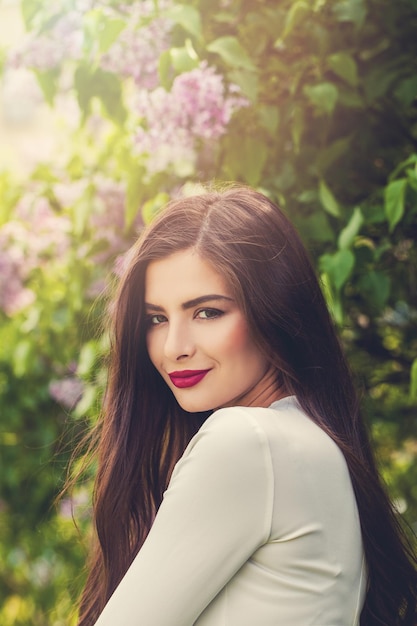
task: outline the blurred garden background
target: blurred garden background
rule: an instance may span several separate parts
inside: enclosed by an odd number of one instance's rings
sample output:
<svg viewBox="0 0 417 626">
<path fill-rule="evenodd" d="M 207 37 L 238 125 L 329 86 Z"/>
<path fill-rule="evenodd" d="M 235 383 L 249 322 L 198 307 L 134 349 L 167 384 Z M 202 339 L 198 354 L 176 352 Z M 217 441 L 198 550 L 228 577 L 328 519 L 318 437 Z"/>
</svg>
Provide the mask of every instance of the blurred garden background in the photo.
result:
<svg viewBox="0 0 417 626">
<path fill-rule="evenodd" d="M 171 197 L 195 193 L 206 181 L 242 181 L 263 191 L 280 204 L 298 227 L 321 276 L 325 293 L 362 393 L 364 409 L 384 478 L 400 515 L 417 531 L 417 0 L 60 0 L 0 0 L 0 625 L 5 626 L 65 626 L 75 623 L 74 603 L 81 586 L 89 524 L 91 481 L 89 476 L 56 504 L 73 447 L 96 417 L 105 380 L 106 337 L 101 326 L 107 296 L 123 264 L 124 255 L 140 230 Z"/>
</svg>

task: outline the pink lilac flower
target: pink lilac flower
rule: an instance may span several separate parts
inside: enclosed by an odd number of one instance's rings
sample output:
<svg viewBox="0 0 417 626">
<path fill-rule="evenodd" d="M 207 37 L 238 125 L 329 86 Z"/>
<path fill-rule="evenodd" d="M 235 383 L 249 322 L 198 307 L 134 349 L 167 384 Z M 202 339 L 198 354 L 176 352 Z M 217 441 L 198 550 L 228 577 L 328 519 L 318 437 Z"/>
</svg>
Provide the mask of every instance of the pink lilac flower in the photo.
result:
<svg viewBox="0 0 417 626">
<path fill-rule="evenodd" d="M 16 217 L 22 221 L 26 229 L 26 236 L 23 244 L 29 258 L 34 258 L 34 265 L 39 264 L 43 257 L 52 255 L 62 257 L 68 250 L 70 243 L 70 239 L 69 234 L 71 230 L 71 223 L 68 217 L 56 214 L 51 208 L 47 199 L 43 197 L 35 197 L 25 196 L 17 205 L 15 211 Z"/>
<path fill-rule="evenodd" d="M 51 381 L 49 385 L 49 392 L 52 398 L 66 409 L 73 409 L 81 398 L 83 391 L 83 384 L 81 380 L 75 376 L 71 376 L 58 380 Z"/>
<path fill-rule="evenodd" d="M 32 271 L 46 262 L 51 256 L 60 257 L 66 253 L 70 244 L 69 236 L 71 224 L 67 217 L 55 215 L 45 198 L 29 195 L 22 198 L 15 209 L 15 218 L 4 224 L 0 229 L 0 308 L 8 315 L 13 315 L 32 303 L 35 297 L 34 293 L 25 285 Z"/>
<path fill-rule="evenodd" d="M 142 91 L 138 96 L 137 110 L 143 121 L 143 125 L 137 129 L 134 139 L 137 151 L 148 156 L 147 165 L 150 174 L 163 170 L 182 162 L 188 163 L 193 167 L 196 157 L 196 152 L 199 142 L 207 143 L 215 141 L 223 135 L 234 112 L 249 103 L 240 95 L 237 87 L 233 85 L 227 89 L 221 75 L 204 61 L 199 67 L 177 76 L 174 80 L 171 91 L 167 92 L 161 87 L 149 92 Z"/>
<path fill-rule="evenodd" d="M 96 190 L 92 214 L 91 213 L 90 223 L 93 233 L 93 239 L 105 242 L 106 246 L 105 249 L 94 257 L 95 262 L 102 263 L 106 261 L 111 257 L 125 250 L 128 244 L 124 235 L 125 223 L 125 194 L 124 185 L 117 181 L 106 178 L 102 176 L 96 176 L 93 182 Z"/>
<path fill-rule="evenodd" d="M 26 307 L 34 301 L 35 295 L 32 291 L 24 286 L 24 282 L 26 275 L 23 256 L 20 250 L 16 247 L 10 246 L 10 242 L 7 233 L 0 231 L 0 307 L 7 315 L 11 316 Z"/>
<path fill-rule="evenodd" d="M 122 32 L 118 39 L 102 57 L 100 63 L 102 68 L 125 77 L 132 77 L 138 87 L 150 90 L 155 89 L 159 82 L 158 65 L 160 54 L 170 48 L 170 33 L 172 26 L 171 21 L 162 16 L 157 16 L 150 20 L 149 19 L 155 12 L 154 2 L 140 2 L 132 5 L 129 9 L 130 13 L 127 26 Z M 159 8 L 165 8 L 167 3 L 163 2 Z"/>
<path fill-rule="evenodd" d="M 64 519 L 71 519 L 73 516 L 85 518 L 89 516 L 90 512 L 90 497 L 88 489 L 79 488 L 76 493 L 69 497 L 63 498 L 60 504 L 59 513 Z"/>
<path fill-rule="evenodd" d="M 50 30 L 46 30 L 43 34 L 29 34 L 24 42 L 19 46 L 11 51 L 8 56 L 8 65 L 16 68 L 25 67 L 42 71 L 50 70 L 58 66 L 66 59 L 73 59 L 77 60 L 81 58 L 83 45 L 82 14 L 78 11 L 65 12 L 66 13 L 54 23 Z"/>
</svg>

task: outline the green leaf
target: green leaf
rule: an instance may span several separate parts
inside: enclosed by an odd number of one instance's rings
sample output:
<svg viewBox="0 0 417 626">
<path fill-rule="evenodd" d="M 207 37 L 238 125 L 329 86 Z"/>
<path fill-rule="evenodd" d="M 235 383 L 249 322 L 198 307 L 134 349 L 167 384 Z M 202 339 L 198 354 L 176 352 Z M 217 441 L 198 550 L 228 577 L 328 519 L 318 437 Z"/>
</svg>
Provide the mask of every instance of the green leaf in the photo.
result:
<svg viewBox="0 0 417 626">
<path fill-rule="evenodd" d="M 390 59 L 386 62 L 375 65 L 374 69 L 368 72 L 365 79 L 362 84 L 365 98 L 368 104 L 372 104 L 374 102 L 391 93 L 392 89 L 392 85 L 396 83 L 398 79 L 398 75 L 401 70 L 401 68 L 397 62 Z"/>
<path fill-rule="evenodd" d="M 359 27 L 362 26 L 367 14 L 367 9 L 364 0 L 339 0 L 338 2 L 334 3 L 332 9 L 338 21 L 343 22 L 351 22 L 355 24 Z"/>
<path fill-rule="evenodd" d="M 268 153 L 265 143 L 255 138 L 251 138 L 247 137 L 245 141 L 242 155 L 242 165 L 241 172 L 244 178 L 245 182 L 254 187 L 258 185 L 260 181 L 263 168 L 266 162 Z"/>
<path fill-rule="evenodd" d="M 126 202 L 125 222 L 127 229 L 131 226 L 138 215 L 145 191 L 143 180 L 146 171 L 144 167 L 135 164 L 129 168 L 127 179 Z"/>
<path fill-rule="evenodd" d="M 171 86 L 173 77 L 172 78 L 172 73 L 171 50 L 164 50 L 160 55 L 158 65 L 158 69 L 159 77 L 161 85 L 167 90 L 169 90 Z"/>
<path fill-rule="evenodd" d="M 78 236 L 82 235 L 84 233 L 91 214 L 93 204 L 92 201 L 91 194 L 87 194 L 87 195 L 80 198 L 75 202 L 71 208 L 73 219 L 73 230 L 75 235 Z"/>
<path fill-rule="evenodd" d="M 294 110 L 293 115 L 291 127 L 291 131 L 292 139 L 294 144 L 295 152 L 298 153 L 300 148 L 300 145 L 305 126 L 304 110 L 301 106 L 296 106 Z"/>
<path fill-rule="evenodd" d="M 316 212 L 308 217 L 304 217 L 296 224 L 297 228 L 305 238 L 307 240 L 311 240 L 323 242 L 330 242 L 334 241 L 334 234 L 326 214 L 322 212 Z"/>
<path fill-rule="evenodd" d="M 386 186 L 384 194 L 385 205 L 385 214 L 388 220 L 390 233 L 395 227 L 401 219 L 404 213 L 405 207 L 405 195 L 407 184 L 407 178 L 402 178 L 391 182 Z"/>
<path fill-rule="evenodd" d="M 46 71 L 33 71 L 47 103 L 52 107 L 54 103 L 55 96 L 57 92 L 58 88 L 58 80 L 60 72 L 58 68 L 54 68 L 54 69 Z"/>
<path fill-rule="evenodd" d="M 108 51 L 113 44 L 118 38 L 120 34 L 126 27 L 126 22 L 120 19 L 109 19 L 104 17 L 98 22 L 96 32 L 96 37 L 100 53 L 104 53 Z"/>
<path fill-rule="evenodd" d="M 303 91 L 314 107 L 318 114 L 331 114 L 335 107 L 338 97 L 338 90 L 336 86 L 328 82 L 324 82 L 319 84 L 311 86 L 305 86 Z"/>
<path fill-rule="evenodd" d="M 20 5 L 23 21 L 27 31 L 34 27 L 36 20 L 35 18 L 39 18 L 42 14 L 42 9 L 44 9 L 44 0 L 21 0 Z"/>
<path fill-rule="evenodd" d="M 331 215 L 335 217 L 340 217 L 341 214 L 339 205 L 335 197 L 327 185 L 324 180 L 320 180 L 319 187 L 319 198 L 322 205 L 325 210 Z"/>
<path fill-rule="evenodd" d="M 411 106 L 415 99 L 417 95 L 417 77 L 413 76 L 403 80 L 395 90 L 395 95 L 398 100 L 407 107 Z"/>
<path fill-rule="evenodd" d="M 372 270 L 368 272 L 359 279 L 358 284 L 361 294 L 376 312 L 380 312 L 384 308 L 390 292 L 390 282 L 388 277 L 381 273 Z"/>
<path fill-rule="evenodd" d="M 85 65 L 79 65 L 74 74 L 74 84 L 76 91 L 78 103 L 81 110 L 85 117 L 90 113 L 90 106 L 91 100 L 95 94 L 92 88 L 92 73 Z"/>
<path fill-rule="evenodd" d="M 400 173 L 412 166 L 412 172 L 414 176 L 417 176 L 417 154 L 413 154 L 405 160 L 400 163 L 393 171 L 390 175 L 390 180 L 397 178 Z"/>
<path fill-rule="evenodd" d="M 318 153 L 316 160 L 316 165 L 318 170 L 322 175 L 326 172 L 328 168 L 332 166 L 345 154 L 349 154 L 349 150 L 352 139 L 351 135 L 339 139 L 329 144 Z"/>
<path fill-rule="evenodd" d="M 12 217 L 13 208 L 20 196 L 20 190 L 14 185 L 9 172 L 8 171 L 0 172 L 0 196 L 1 200 L 0 205 L 0 227 Z"/>
<path fill-rule="evenodd" d="M 142 208 L 142 217 L 145 224 L 146 225 L 150 224 L 156 216 L 165 206 L 169 200 L 169 195 L 164 192 L 159 192 L 156 196 L 145 202 Z"/>
<path fill-rule="evenodd" d="M 328 57 L 327 62 L 330 69 L 352 87 L 358 86 L 358 75 L 356 63 L 352 56 L 344 52 L 338 52 Z"/>
<path fill-rule="evenodd" d="M 91 340 L 82 346 L 79 357 L 77 367 L 77 375 L 84 377 L 88 375 L 92 370 L 97 358 L 98 352 L 97 341 Z"/>
<path fill-rule="evenodd" d="M 266 105 L 261 105 L 258 110 L 258 114 L 261 125 L 272 135 L 276 133 L 279 123 L 279 111 L 276 106 Z"/>
<path fill-rule="evenodd" d="M 283 40 L 290 35 L 297 26 L 310 14 L 311 10 L 309 5 L 306 1 L 302 0 L 297 0 L 290 8 L 286 16 L 284 30 L 281 39 Z"/>
<path fill-rule="evenodd" d="M 417 401 L 417 357 L 413 362 L 411 366 L 410 373 L 410 399 L 413 403 Z"/>
<path fill-rule="evenodd" d="M 268 151 L 264 142 L 254 137 L 242 136 L 241 141 L 234 140 L 229 137 L 226 141 L 225 158 L 225 168 L 227 177 L 234 180 L 240 180 L 252 186 L 257 186 L 261 178 L 262 172 L 268 156 Z"/>
<path fill-rule="evenodd" d="M 319 262 L 320 269 L 328 275 L 331 282 L 337 292 L 344 285 L 351 273 L 355 264 L 355 256 L 350 250 L 344 249 L 332 254 L 325 254 L 320 257 Z"/>
<path fill-rule="evenodd" d="M 19 378 L 25 375 L 28 370 L 30 362 L 32 351 L 32 344 L 27 338 L 18 342 L 13 352 L 13 358 L 12 363 L 15 376 Z"/>
<path fill-rule="evenodd" d="M 117 76 L 105 71 L 100 68 L 93 70 L 85 64 L 77 67 L 74 76 L 74 84 L 77 94 L 78 103 L 85 118 L 90 113 L 91 101 L 94 97 L 100 98 L 108 115 L 115 121 L 122 124 L 126 117 L 126 111 L 122 102 L 121 83 Z"/>
<path fill-rule="evenodd" d="M 364 98 L 362 96 L 358 91 L 353 88 L 347 86 L 342 88 L 342 85 L 339 89 L 338 98 L 338 104 L 344 107 L 354 109 L 360 109 L 364 108 L 365 104 Z"/>
<path fill-rule="evenodd" d="M 85 385 L 83 389 L 83 394 L 72 413 L 75 417 L 79 418 L 84 416 L 88 413 L 91 408 L 95 407 L 96 402 L 98 397 L 98 388 L 93 385 Z"/>
<path fill-rule="evenodd" d="M 211 42 L 207 47 L 208 51 L 219 55 L 225 63 L 234 68 L 244 68 L 250 70 L 255 70 L 256 68 L 249 56 L 236 37 L 232 36 L 223 36 Z"/>
<path fill-rule="evenodd" d="M 180 48 L 171 48 L 169 52 L 172 64 L 175 70 L 178 74 L 190 71 L 195 68 L 199 65 L 199 60 L 194 50 L 189 48 L 185 46 Z"/>
<path fill-rule="evenodd" d="M 364 220 L 360 207 L 355 207 L 352 215 L 347 225 L 341 232 L 338 239 L 338 245 L 339 249 L 345 249 L 350 248 L 362 225 Z"/>
<path fill-rule="evenodd" d="M 197 9 L 189 5 L 175 4 L 164 12 L 167 17 L 183 28 L 189 33 L 201 41 L 203 37 L 202 34 L 202 26 L 200 13 Z"/>
<path fill-rule="evenodd" d="M 228 77 L 230 82 L 235 84 L 239 86 L 241 90 L 243 95 L 247 97 L 252 103 L 256 102 L 258 98 L 259 82 L 257 73 L 243 69 L 231 70 L 233 71 L 228 72 Z"/>
<path fill-rule="evenodd" d="M 322 273 L 320 277 L 321 288 L 329 310 L 333 318 L 337 324 L 342 325 L 343 323 L 343 309 L 339 291 L 335 292 L 330 281 L 328 274 Z"/>
</svg>

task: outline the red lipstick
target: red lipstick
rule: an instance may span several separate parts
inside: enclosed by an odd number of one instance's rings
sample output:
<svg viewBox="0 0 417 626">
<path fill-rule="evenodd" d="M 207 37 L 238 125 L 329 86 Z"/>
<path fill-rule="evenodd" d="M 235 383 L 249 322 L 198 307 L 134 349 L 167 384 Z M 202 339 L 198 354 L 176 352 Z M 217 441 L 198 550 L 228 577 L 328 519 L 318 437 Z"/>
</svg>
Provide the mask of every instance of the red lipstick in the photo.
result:
<svg viewBox="0 0 417 626">
<path fill-rule="evenodd" d="M 173 384 L 178 388 L 186 388 L 194 386 L 200 382 L 211 369 L 207 369 L 205 370 L 187 370 L 175 371 L 168 374 Z"/>
</svg>

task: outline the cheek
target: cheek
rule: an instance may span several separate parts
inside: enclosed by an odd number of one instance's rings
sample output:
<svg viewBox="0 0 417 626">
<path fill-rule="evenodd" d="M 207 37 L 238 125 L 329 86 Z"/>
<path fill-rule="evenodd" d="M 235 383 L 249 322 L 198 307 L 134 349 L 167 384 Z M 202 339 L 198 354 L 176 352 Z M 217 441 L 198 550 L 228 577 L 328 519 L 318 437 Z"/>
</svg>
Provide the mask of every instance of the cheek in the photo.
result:
<svg viewBox="0 0 417 626">
<path fill-rule="evenodd" d="M 243 318 L 237 318 L 229 327 L 227 331 L 223 336 L 223 340 L 219 346 L 224 354 L 230 356 L 238 357 L 242 352 L 246 353 L 257 350 L 250 335 L 246 320 Z"/>
</svg>

